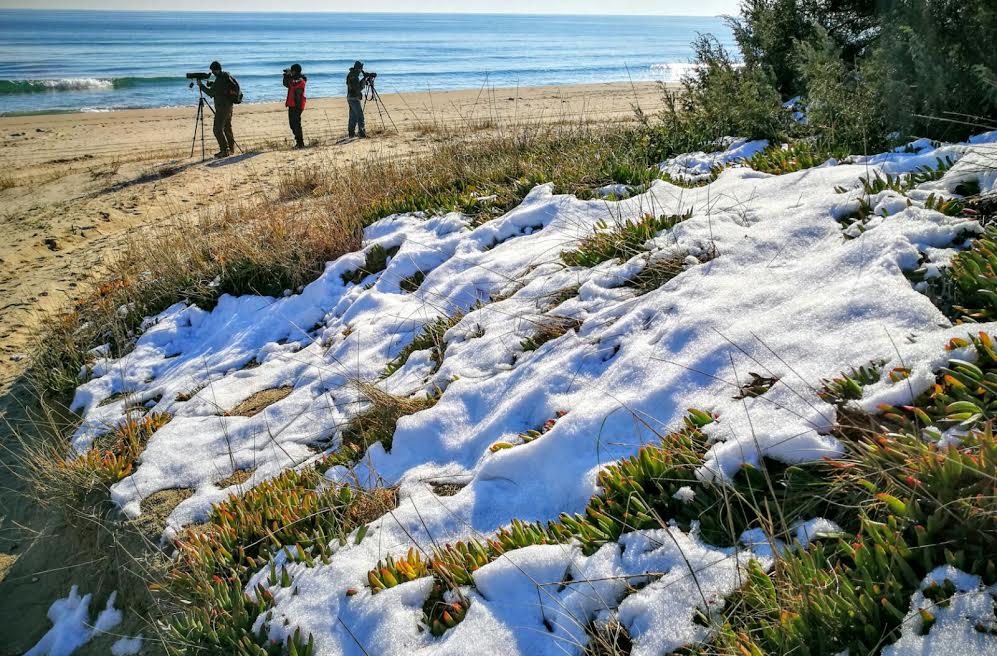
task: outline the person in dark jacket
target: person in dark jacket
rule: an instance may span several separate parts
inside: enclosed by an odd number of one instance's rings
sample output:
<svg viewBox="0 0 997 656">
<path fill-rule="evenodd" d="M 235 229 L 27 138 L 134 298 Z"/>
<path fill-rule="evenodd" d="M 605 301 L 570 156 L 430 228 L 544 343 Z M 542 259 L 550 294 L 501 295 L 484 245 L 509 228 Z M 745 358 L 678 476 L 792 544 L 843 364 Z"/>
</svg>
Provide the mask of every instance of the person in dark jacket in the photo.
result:
<svg viewBox="0 0 997 656">
<path fill-rule="evenodd" d="M 290 128 L 295 138 L 297 148 L 305 148 L 303 137 L 301 118 L 306 104 L 305 89 L 307 81 L 307 77 L 303 75 L 300 64 L 293 64 L 289 69 L 285 69 L 283 73 L 283 84 L 287 89 L 286 107 L 288 108 L 288 115 Z"/>
<path fill-rule="evenodd" d="M 233 132 L 232 123 L 234 100 L 232 91 L 234 86 L 228 73 L 222 70 L 222 66 L 217 60 L 210 64 L 210 69 L 215 78 L 214 82 L 208 86 L 204 85 L 199 79 L 197 83 L 201 90 L 215 101 L 213 131 L 219 146 L 219 152 L 215 154 L 215 158 L 224 158 L 235 152 L 236 144 Z"/>
<path fill-rule="evenodd" d="M 361 75 L 363 71 L 363 63 L 357 60 L 346 77 L 347 95 L 349 110 L 349 120 L 348 133 L 351 138 L 355 137 L 366 138 L 363 104 L 363 91 L 364 85 Z"/>
</svg>

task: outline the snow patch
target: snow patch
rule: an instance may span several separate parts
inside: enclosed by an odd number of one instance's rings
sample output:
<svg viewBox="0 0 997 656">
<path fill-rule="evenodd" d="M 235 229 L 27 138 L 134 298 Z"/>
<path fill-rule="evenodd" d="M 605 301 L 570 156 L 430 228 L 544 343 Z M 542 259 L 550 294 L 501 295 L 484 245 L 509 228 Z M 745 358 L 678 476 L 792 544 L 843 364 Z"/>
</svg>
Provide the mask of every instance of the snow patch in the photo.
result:
<svg viewBox="0 0 997 656">
<path fill-rule="evenodd" d="M 122 621 L 121 611 L 113 608 L 117 592 L 111 593 L 104 609 L 98 615 L 94 623 L 90 624 L 89 606 L 92 599 L 92 594 L 80 595 L 75 584 L 66 598 L 56 600 L 50 607 L 47 614 L 54 625 L 36 645 L 26 652 L 25 656 L 69 656 L 78 648 L 91 640 L 96 634 L 109 632 Z"/>
<path fill-rule="evenodd" d="M 991 656 L 997 655 L 997 585 L 987 587 L 982 584 L 980 577 L 967 574 L 949 566 L 942 566 L 929 573 L 911 599 L 910 609 L 903 622 L 901 639 L 883 650 L 883 656 L 920 656 L 926 654 L 939 654 Z M 947 603 L 936 603 L 925 596 L 924 591 L 932 584 L 943 585 L 947 580 L 953 584 L 956 592 Z M 926 632 L 922 610 L 934 617 L 934 622 Z"/>
</svg>

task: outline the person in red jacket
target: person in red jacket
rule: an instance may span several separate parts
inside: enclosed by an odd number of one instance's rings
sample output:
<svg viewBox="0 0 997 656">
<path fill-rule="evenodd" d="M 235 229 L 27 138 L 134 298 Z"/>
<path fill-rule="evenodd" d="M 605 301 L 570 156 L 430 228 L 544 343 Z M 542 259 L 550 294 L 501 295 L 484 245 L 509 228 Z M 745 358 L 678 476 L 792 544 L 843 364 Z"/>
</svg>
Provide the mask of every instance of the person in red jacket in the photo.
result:
<svg viewBox="0 0 997 656">
<path fill-rule="evenodd" d="M 307 79 L 302 73 L 302 67 L 297 63 L 283 71 L 283 84 L 287 89 L 287 96 L 285 105 L 288 109 L 289 124 L 296 141 L 296 148 L 305 148 L 301 122 L 301 117 L 306 105 L 305 91 Z"/>
</svg>

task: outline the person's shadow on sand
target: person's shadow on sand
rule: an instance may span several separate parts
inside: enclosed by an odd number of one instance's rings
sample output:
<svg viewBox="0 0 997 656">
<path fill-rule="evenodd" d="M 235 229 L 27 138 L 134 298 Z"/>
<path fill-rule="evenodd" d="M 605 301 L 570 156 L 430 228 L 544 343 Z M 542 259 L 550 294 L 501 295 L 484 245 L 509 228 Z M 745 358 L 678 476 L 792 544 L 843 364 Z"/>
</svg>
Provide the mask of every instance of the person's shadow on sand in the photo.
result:
<svg viewBox="0 0 997 656">
<path fill-rule="evenodd" d="M 259 155 L 260 153 L 256 151 L 249 151 L 233 156 L 209 162 L 205 166 L 212 168 L 227 166 L 245 161 Z"/>
</svg>

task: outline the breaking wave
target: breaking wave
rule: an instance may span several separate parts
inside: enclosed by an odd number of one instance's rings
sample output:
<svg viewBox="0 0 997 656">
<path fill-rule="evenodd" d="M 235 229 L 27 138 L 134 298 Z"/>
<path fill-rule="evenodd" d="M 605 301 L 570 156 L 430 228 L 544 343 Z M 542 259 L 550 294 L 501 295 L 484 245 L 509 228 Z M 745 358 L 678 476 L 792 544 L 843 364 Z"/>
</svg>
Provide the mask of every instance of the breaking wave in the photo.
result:
<svg viewBox="0 0 997 656">
<path fill-rule="evenodd" d="M 665 63 L 663 64 L 654 64 L 650 67 L 653 74 L 658 80 L 665 82 L 679 82 L 689 74 L 696 70 L 697 65 L 693 63 Z"/>
<path fill-rule="evenodd" d="M 77 78 L 55 79 L 21 80 L 0 80 L 0 95 L 9 95 L 35 93 L 66 91 L 111 90 L 156 84 L 168 81 L 176 82 L 176 78 L 166 77 L 124 77 L 120 78 Z"/>
<path fill-rule="evenodd" d="M 680 82 L 685 78 L 695 73 L 702 65 L 692 62 L 680 62 L 678 63 L 670 63 L 652 64 L 650 68 L 656 79 L 667 83 Z M 736 68 L 743 68 L 743 62 L 736 62 L 732 65 Z"/>
</svg>

